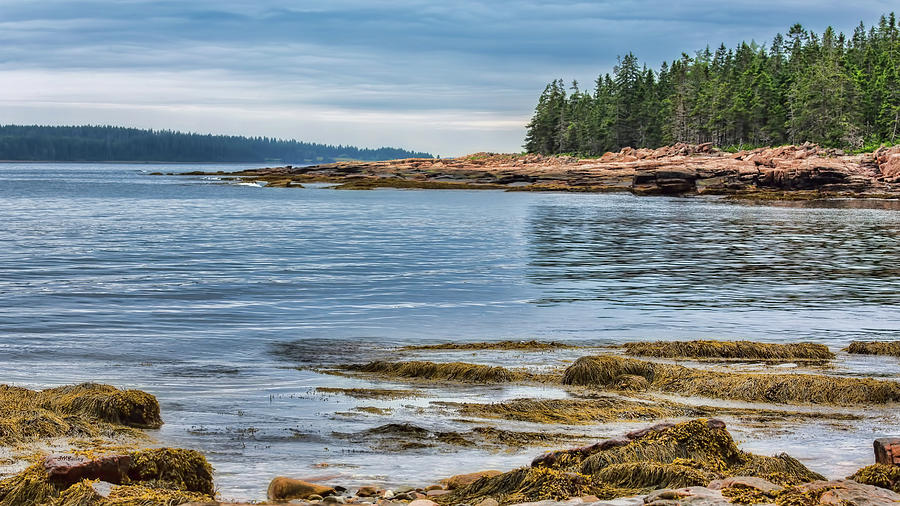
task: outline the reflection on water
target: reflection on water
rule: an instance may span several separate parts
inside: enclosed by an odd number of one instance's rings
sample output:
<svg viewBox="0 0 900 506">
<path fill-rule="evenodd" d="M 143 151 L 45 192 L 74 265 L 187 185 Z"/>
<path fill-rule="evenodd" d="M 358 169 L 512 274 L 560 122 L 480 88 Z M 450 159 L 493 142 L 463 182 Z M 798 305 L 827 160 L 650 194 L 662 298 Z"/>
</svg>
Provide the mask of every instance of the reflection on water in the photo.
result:
<svg viewBox="0 0 900 506">
<path fill-rule="evenodd" d="M 879 211 L 836 209 L 793 209 L 727 206 L 686 200 L 651 201 L 629 198 L 614 198 L 591 205 L 537 205 L 532 208 L 529 225 L 530 245 L 528 280 L 542 287 L 544 304 L 591 301 L 645 308 L 729 308 L 737 311 L 784 307 L 818 309 L 836 305 L 894 305 L 900 301 L 900 213 Z"/>
</svg>

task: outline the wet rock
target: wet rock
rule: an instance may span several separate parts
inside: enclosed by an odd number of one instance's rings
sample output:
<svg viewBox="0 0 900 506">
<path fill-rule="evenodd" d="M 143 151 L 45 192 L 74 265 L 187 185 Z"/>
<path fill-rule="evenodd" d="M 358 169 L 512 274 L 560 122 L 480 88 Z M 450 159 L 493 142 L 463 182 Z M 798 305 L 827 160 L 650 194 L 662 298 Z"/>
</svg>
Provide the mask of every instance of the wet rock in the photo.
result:
<svg viewBox="0 0 900 506">
<path fill-rule="evenodd" d="M 437 489 L 435 490 L 431 490 L 426 493 L 427 497 L 437 497 L 448 494 L 452 493 L 452 491 L 450 490 Z"/>
<path fill-rule="evenodd" d="M 373 486 L 363 486 L 358 489 L 356 495 L 360 497 L 369 497 L 374 496 L 378 493 L 378 489 Z"/>
<path fill-rule="evenodd" d="M 328 496 L 324 498 L 323 498 L 322 502 L 325 504 L 346 504 L 346 500 L 342 497 L 338 496 L 331 495 L 333 496 Z"/>
<path fill-rule="evenodd" d="M 441 481 L 449 490 L 454 490 L 470 484 L 483 477 L 490 477 L 502 474 L 502 472 L 497 470 L 488 470 L 471 473 L 457 475 Z"/>
<path fill-rule="evenodd" d="M 295 499 L 305 499 L 311 496 L 316 495 L 323 497 L 332 495 L 336 493 L 335 488 L 316 484 L 286 477 L 276 477 L 270 484 L 267 491 L 267 495 L 268 499 L 273 501 Z"/>
<path fill-rule="evenodd" d="M 900 466 L 900 438 L 879 438 L 874 441 L 875 462 L 879 464 Z"/>
<path fill-rule="evenodd" d="M 424 489 L 425 492 L 436 490 L 442 490 L 444 487 L 441 485 L 434 484 L 432 485 L 426 486 Z"/>
<path fill-rule="evenodd" d="M 382 498 L 387 499 L 391 499 L 395 497 L 395 493 L 391 490 L 385 490 L 381 495 Z"/>
<path fill-rule="evenodd" d="M 309 501 L 320 501 L 324 498 L 322 496 L 317 494 L 314 494 L 307 497 L 305 498 Z"/>
<path fill-rule="evenodd" d="M 499 502 L 492 498 L 485 498 L 475 505 L 476 506 L 499 506 Z"/>
<path fill-rule="evenodd" d="M 127 480 L 129 470 L 131 466 L 131 456 L 127 455 L 107 456 L 92 460 L 82 456 L 70 455 L 53 455 L 45 458 L 43 464 L 50 480 L 54 482 L 69 485 L 76 483 L 84 479 L 99 480 L 120 485 Z"/>
</svg>

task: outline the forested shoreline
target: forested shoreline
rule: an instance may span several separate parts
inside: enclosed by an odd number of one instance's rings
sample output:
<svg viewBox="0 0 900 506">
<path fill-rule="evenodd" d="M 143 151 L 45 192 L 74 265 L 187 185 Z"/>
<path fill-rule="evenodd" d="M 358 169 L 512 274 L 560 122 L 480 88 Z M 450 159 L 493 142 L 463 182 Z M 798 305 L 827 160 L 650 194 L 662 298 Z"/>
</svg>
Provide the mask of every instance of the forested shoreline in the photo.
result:
<svg viewBox="0 0 900 506">
<path fill-rule="evenodd" d="M 124 161 L 191 162 L 278 162 L 298 164 L 311 163 L 324 163 L 348 159 L 372 161 L 402 158 L 432 158 L 431 154 L 386 147 L 371 149 L 340 145 L 329 145 L 262 137 L 250 137 L 187 133 L 165 130 L 149 130 L 109 126 L 38 126 L 0 125 L 0 160 L 27 161 Z"/>
<path fill-rule="evenodd" d="M 593 90 L 582 90 L 575 81 L 568 88 L 560 78 L 545 86 L 527 129 L 525 148 L 528 152 L 546 154 L 573 153 L 590 157 L 629 146 L 654 148 L 679 142 L 699 144 L 710 142 L 721 147 L 752 147 L 810 142 L 829 147 L 859 150 L 900 142 L 900 35 L 893 12 L 868 29 L 862 22 L 849 37 L 829 27 L 819 35 L 796 23 L 785 35 L 777 34 L 768 46 L 744 42 L 735 48 L 705 49 L 662 64 L 658 72 L 641 65 L 632 52 L 620 58 L 612 73 L 599 76 Z"/>
</svg>

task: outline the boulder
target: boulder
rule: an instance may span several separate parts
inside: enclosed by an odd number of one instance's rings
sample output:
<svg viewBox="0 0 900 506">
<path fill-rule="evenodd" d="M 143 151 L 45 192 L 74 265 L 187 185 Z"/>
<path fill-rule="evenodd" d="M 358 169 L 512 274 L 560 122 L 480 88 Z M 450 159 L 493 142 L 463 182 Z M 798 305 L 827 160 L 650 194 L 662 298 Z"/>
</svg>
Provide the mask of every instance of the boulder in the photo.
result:
<svg viewBox="0 0 900 506">
<path fill-rule="evenodd" d="M 722 506 L 731 504 L 722 494 L 720 491 L 698 486 L 678 489 L 665 489 L 652 492 L 644 499 L 645 504 L 656 506 L 671 506 L 685 504 L 689 504 L 697 506 Z"/>
<path fill-rule="evenodd" d="M 900 438 L 881 438 L 874 441 L 875 461 L 879 464 L 900 466 Z"/>
<path fill-rule="evenodd" d="M 471 473 L 456 475 L 441 481 L 441 483 L 445 485 L 447 489 L 452 490 L 463 487 L 472 483 L 483 477 L 493 477 L 502 474 L 502 472 L 497 470 L 488 470 Z"/>
<path fill-rule="evenodd" d="M 814 492 L 825 490 L 820 496 L 819 504 L 832 505 L 877 506 L 895 506 L 900 500 L 900 494 L 875 486 L 862 484 L 851 480 L 835 480 L 833 481 L 817 481 L 800 485 L 797 488 L 805 492 Z"/>
<path fill-rule="evenodd" d="M 43 464 L 50 481 L 70 485 L 85 479 L 98 480 L 115 484 L 121 484 L 127 481 L 129 470 L 131 466 L 131 455 L 118 455 L 101 457 L 93 460 L 82 456 L 70 455 L 51 455 L 44 459 Z"/>
<path fill-rule="evenodd" d="M 335 494 L 334 488 L 316 484 L 281 476 L 274 479 L 270 482 L 267 492 L 268 499 L 274 501 L 296 499 L 304 499 L 316 494 L 323 497 Z"/>
<path fill-rule="evenodd" d="M 373 486 L 363 486 L 358 489 L 356 495 L 360 497 L 370 497 L 374 496 L 378 494 L 378 489 Z"/>
</svg>

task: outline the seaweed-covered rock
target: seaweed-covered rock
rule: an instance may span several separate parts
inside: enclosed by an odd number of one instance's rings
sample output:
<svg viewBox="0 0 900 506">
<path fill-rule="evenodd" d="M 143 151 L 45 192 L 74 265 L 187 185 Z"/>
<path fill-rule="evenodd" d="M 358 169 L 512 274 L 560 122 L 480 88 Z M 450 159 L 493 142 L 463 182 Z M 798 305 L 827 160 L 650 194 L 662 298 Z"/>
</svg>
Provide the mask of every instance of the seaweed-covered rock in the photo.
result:
<svg viewBox="0 0 900 506">
<path fill-rule="evenodd" d="M 811 403 L 841 405 L 868 404 L 883 404 L 900 401 L 900 382 L 867 378 L 838 377 L 812 374 L 760 374 L 712 371 L 608 355 L 581 357 L 564 371 L 563 384 L 609 389 L 614 389 L 625 375 L 640 376 L 647 380 L 648 390 L 739 400 L 799 404 Z"/>
<path fill-rule="evenodd" d="M 767 457 L 741 451 L 734 442 L 722 421 L 711 419 L 698 419 L 677 424 L 662 423 L 593 445 L 546 454 L 534 460 L 531 467 L 514 470 L 494 477 L 480 479 L 448 496 L 448 503 L 474 503 L 485 497 L 492 497 L 504 504 L 526 501 L 561 500 L 590 494 L 602 499 L 633 496 L 659 489 L 681 489 L 706 486 L 712 482 L 735 476 L 751 477 L 726 482 L 731 489 L 754 483 L 769 495 L 780 487 L 825 479 L 788 455 Z M 703 500 L 724 501 L 720 493 L 703 495 Z"/>
<path fill-rule="evenodd" d="M 497 470 L 488 470 L 476 472 L 456 475 L 442 481 L 448 490 L 452 490 L 457 489 L 475 482 L 480 478 L 496 476 L 502 474 L 502 472 Z"/>
<path fill-rule="evenodd" d="M 853 475 L 848 478 L 854 480 L 860 483 L 876 486 L 900 493 L 900 466 L 880 464 L 873 464 L 859 470 Z"/>
<path fill-rule="evenodd" d="M 201 453 L 195 451 L 164 448 L 134 452 L 124 455 L 93 460 L 81 459 L 63 459 L 58 456 L 33 465 L 16 475 L 0 481 L 0 506 L 42 505 L 55 506 L 174 505 L 192 502 L 209 502 L 213 500 L 214 490 L 211 467 Z M 99 477 L 117 482 L 101 493 Z"/>
</svg>

